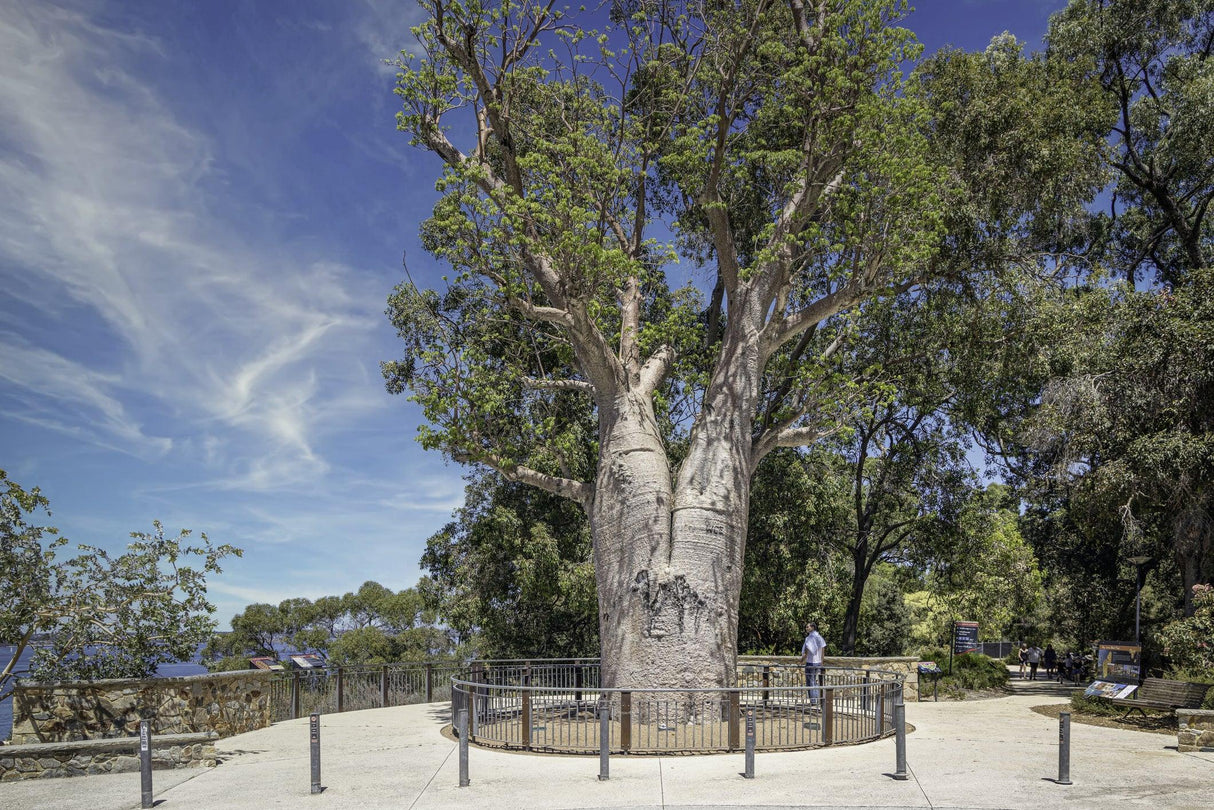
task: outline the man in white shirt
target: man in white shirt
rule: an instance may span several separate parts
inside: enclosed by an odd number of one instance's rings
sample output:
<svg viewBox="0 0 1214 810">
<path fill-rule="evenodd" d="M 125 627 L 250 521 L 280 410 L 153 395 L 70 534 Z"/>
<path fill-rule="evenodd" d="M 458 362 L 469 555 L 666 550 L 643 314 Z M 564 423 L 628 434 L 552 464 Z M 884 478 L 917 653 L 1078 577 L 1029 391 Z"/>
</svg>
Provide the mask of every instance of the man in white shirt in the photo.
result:
<svg viewBox="0 0 1214 810">
<path fill-rule="evenodd" d="M 1027 660 L 1030 671 L 1029 680 L 1036 680 L 1037 672 L 1042 656 L 1042 650 L 1034 644 L 1028 651 L 1027 656 Z"/>
<path fill-rule="evenodd" d="M 823 654 L 826 643 L 818 631 L 816 623 L 811 621 L 806 624 L 807 635 L 804 641 L 800 659 L 805 671 L 805 682 L 807 687 L 815 687 L 810 689 L 810 696 L 812 704 L 817 705 L 820 699 L 820 689 L 816 688 L 822 684 Z"/>
</svg>

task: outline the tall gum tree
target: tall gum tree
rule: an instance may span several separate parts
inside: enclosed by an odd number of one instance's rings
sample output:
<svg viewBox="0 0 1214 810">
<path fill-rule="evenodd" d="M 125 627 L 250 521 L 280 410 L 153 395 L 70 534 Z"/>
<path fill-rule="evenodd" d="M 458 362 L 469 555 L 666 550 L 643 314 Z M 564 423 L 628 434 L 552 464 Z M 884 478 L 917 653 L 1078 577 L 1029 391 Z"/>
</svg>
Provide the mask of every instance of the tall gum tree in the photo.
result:
<svg viewBox="0 0 1214 810">
<path fill-rule="evenodd" d="M 955 183 L 929 149 L 927 109 L 901 70 L 919 50 L 908 32 L 894 25 L 907 7 L 896 0 L 689 2 L 618 2 L 589 22 L 538 2 L 423 0 L 429 18 L 415 30 L 421 55 L 402 54 L 398 64 L 399 128 L 442 160 L 441 198 L 422 231 L 426 249 L 457 272 L 441 293 L 402 283 L 389 300 L 389 315 L 405 345 L 403 359 L 383 364 L 389 391 L 410 390 L 425 411 L 422 444 L 579 503 L 588 515 L 593 543 L 605 686 L 720 687 L 732 683 L 751 479 L 759 462 L 775 448 L 806 446 L 833 432 L 873 375 L 837 362 L 864 302 L 896 295 L 938 274 L 945 208 Z M 677 261 L 680 254 L 701 273 L 703 295 Z"/>
</svg>

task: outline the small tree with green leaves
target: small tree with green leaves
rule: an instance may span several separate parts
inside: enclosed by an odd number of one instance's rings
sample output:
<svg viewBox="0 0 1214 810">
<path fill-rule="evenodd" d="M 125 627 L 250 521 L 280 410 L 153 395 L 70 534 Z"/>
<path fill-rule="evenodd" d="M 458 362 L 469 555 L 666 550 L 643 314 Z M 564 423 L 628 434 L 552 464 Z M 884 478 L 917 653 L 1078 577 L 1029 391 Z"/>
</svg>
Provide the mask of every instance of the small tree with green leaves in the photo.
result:
<svg viewBox="0 0 1214 810">
<path fill-rule="evenodd" d="M 214 631 L 213 606 L 206 598 L 206 574 L 220 573 L 219 561 L 230 555 L 241 556 L 241 550 L 229 545 L 213 546 L 204 533 L 197 542 L 189 540 L 191 532 L 184 530 L 175 538 L 166 537 L 158 521 L 152 533 L 134 533 L 126 551 L 118 556 L 96 546 L 79 545 L 75 556 L 59 558 L 67 542 L 54 528 L 29 525 L 28 516 L 37 511 L 49 512 L 49 504 L 36 487 L 27 492 L 0 471 L 0 481 L 5 482 L 0 519 L 0 636 L 15 643 L 14 653 L 0 676 L 0 698 L 11 691 L 16 662 L 35 637 L 44 640 L 33 656 L 29 675 L 39 680 L 82 680 L 123 677 L 140 678 L 153 676 L 159 664 L 190 659 Z"/>
</svg>

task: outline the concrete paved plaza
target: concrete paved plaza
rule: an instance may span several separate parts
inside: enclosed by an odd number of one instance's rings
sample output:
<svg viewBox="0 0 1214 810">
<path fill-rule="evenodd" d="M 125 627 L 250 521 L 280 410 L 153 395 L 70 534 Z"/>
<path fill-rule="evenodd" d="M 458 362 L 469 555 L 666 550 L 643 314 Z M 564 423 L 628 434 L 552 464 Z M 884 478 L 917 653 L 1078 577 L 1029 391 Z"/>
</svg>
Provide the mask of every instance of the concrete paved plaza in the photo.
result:
<svg viewBox="0 0 1214 810">
<path fill-rule="evenodd" d="M 1057 786 L 1058 722 L 1030 711 L 1033 705 L 1064 702 L 1068 693 L 1051 682 L 1013 682 L 1013 696 L 986 700 L 908 703 L 906 716 L 915 729 L 908 737 L 909 781 L 893 781 L 895 755 L 893 739 L 871 744 L 756 756 L 755 780 L 742 779 L 743 755 L 644 757 L 612 757 L 610 781 L 599 782 L 597 757 L 541 756 L 470 749 L 470 787 L 458 788 L 458 746 L 439 732 L 448 719 L 445 705 L 435 704 L 356 712 L 322 717 L 322 778 L 326 791 L 310 796 L 308 720 L 302 719 L 220 741 L 221 765 L 217 768 L 154 772 L 157 808 L 398 808 L 402 810 L 437 810 L 441 808 L 525 808 L 532 810 L 588 808 L 796 808 L 805 807 L 994 808 L 1125 807 L 1214 809 L 1214 753 L 1178 753 L 1174 736 L 1072 724 L 1071 786 Z M 140 774 L 134 773 L 0 784 L 0 808 L 7 810 L 115 810 L 140 807 Z"/>
</svg>

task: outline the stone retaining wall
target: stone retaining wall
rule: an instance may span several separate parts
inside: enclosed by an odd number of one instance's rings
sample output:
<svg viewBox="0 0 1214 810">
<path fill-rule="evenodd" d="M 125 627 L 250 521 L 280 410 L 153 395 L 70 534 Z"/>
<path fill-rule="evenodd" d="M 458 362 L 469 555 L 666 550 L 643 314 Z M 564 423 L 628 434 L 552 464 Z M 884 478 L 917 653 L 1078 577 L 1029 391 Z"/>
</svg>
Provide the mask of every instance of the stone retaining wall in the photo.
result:
<svg viewBox="0 0 1214 810">
<path fill-rule="evenodd" d="M 153 735 L 213 732 L 222 738 L 271 725 L 270 682 L 274 673 L 259 671 L 242 671 L 144 680 L 101 680 L 89 682 L 57 683 L 20 682 L 13 692 L 13 725 L 11 743 L 15 745 L 137 736 L 140 720 L 150 720 Z M 0 748 L 0 756 L 6 756 L 7 748 Z"/>
<path fill-rule="evenodd" d="M 919 698 L 917 663 L 919 659 L 907 656 L 891 657 L 848 657 L 826 656 L 823 661 L 826 667 L 881 670 L 895 673 L 904 676 L 903 696 L 905 701 L 915 701 Z M 737 661 L 739 669 L 749 666 L 760 666 L 764 664 L 775 664 L 794 667 L 799 666 L 799 656 L 753 656 L 739 655 Z"/>
<path fill-rule="evenodd" d="M 0 783 L 28 779 L 61 777 L 139 771 L 138 737 L 25 745 L 11 745 L 0 747 Z M 216 763 L 215 733 L 152 736 L 152 769 L 159 770 L 189 767 L 214 767 Z"/>
<path fill-rule="evenodd" d="M 1176 713 L 1178 720 L 1178 750 L 1182 752 L 1214 752 L 1214 710 L 1190 709 L 1177 709 Z"/>
</svg>

